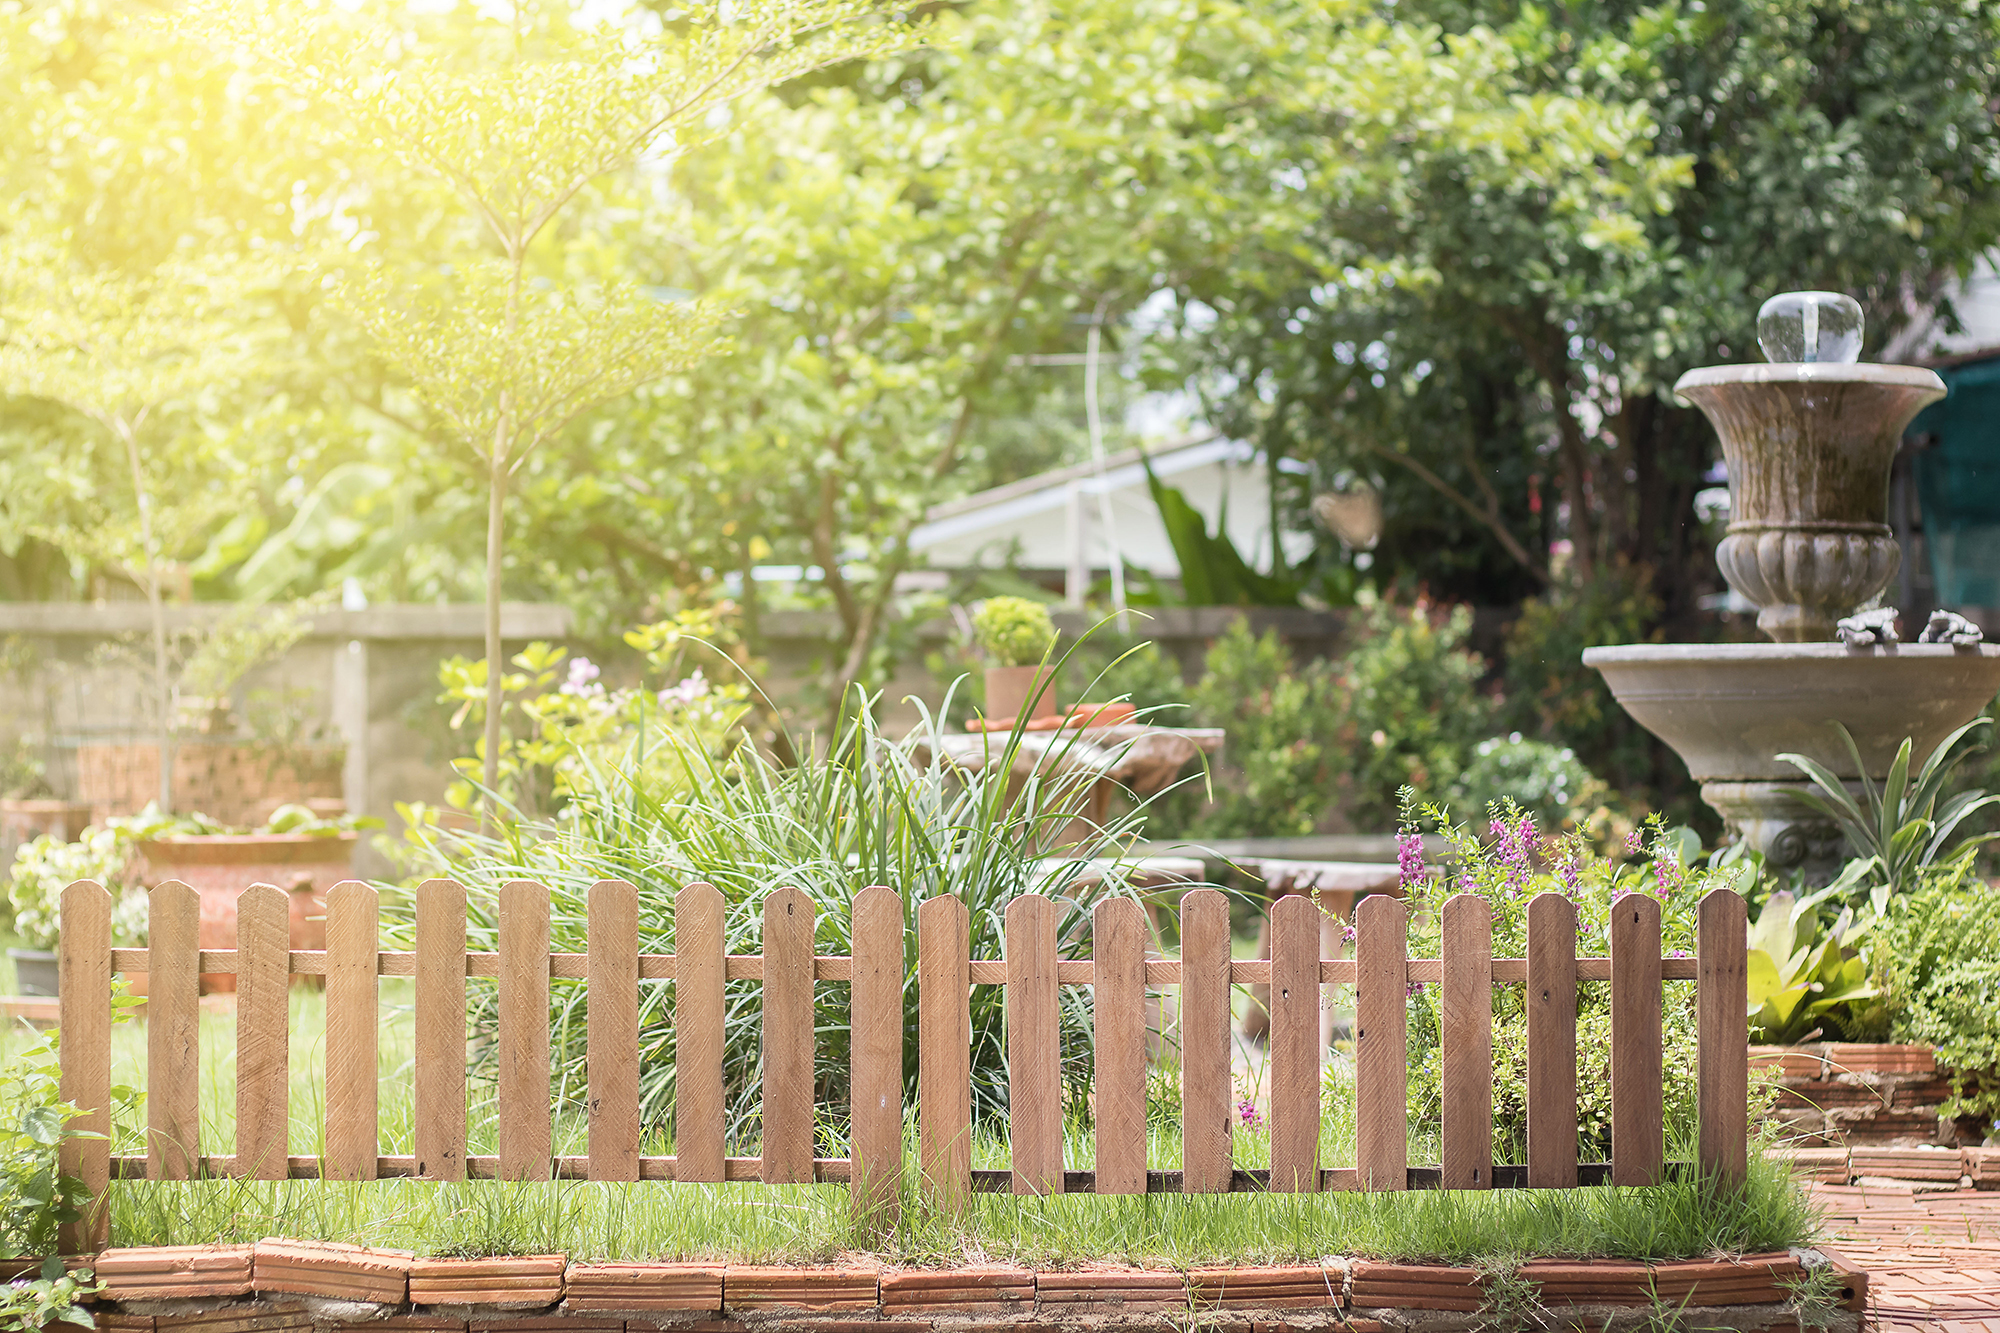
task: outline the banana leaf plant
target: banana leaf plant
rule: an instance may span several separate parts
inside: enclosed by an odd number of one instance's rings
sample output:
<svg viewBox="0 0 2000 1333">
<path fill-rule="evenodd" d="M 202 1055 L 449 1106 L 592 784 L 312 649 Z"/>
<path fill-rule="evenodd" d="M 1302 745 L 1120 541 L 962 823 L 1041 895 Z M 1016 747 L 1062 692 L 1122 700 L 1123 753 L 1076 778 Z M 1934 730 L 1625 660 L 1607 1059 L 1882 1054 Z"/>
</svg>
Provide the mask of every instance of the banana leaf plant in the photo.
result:
<svg viewBox="0 0 2000 1333">
<path fill-rule="evenodd" d="M 1855 947 L 1867 924 L 1857 924 L 1851 907 L 1829 928 L 1820 921 L 1820 904 L 1845 897 L 1868 872 L 1866 862 L 1854 861 L 1831 885 L 1807 895 L 1784 889 L 1772 894 L 1750 928 L 1748 959 L 1748 1011 L 1752 1041 L 1768 1044 L 1795 1044 L 1832 1029 L 1850 1040 L 1876 1020 L 1870 1003 L 1880 995 L 1871 980 L 1868 966 Z"/>
<path fill-rule="evenodd" d="M 1869 899 L 1879 915 L 1891 895 L 1912 888 L 1921 874 L 1933 864 L 1969 855 L 2000 834 L 1992 832 L 1953 841 L 1963 824 L 1976 812 L 2000 804 L 2000 796 L 1976 790 L 1959 791 L 1939 801 L 1948 778 L 1967 753 L 1951 753 L 1970 732 L 1991 724 L 1992 718 L 1981 716 L 1955 730 L 1936 747 L 1912 776 L 1912 741 L 1905 738 L 1879 791 L 1869 777 L 1852 734 L 1840 723 L 1832 723 L 1846 745 L 1860 778 L 1861 794 L 1859 801 L 1841 779 L 1817 761 L 1792 752 L 1775 756 L 1804 772 L 1816 790 L 1801 793 L 1802 800 L 1840 825 L 1872 884 Z"/>
</svg>

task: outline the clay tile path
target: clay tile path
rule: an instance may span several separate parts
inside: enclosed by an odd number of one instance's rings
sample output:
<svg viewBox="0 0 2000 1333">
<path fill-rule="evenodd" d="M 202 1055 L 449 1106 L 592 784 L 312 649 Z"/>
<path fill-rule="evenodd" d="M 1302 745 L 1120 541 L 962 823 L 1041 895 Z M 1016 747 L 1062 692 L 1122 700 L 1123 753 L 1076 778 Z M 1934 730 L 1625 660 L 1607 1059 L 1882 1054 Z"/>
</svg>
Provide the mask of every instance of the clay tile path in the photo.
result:
<svg viewBox="0 0 2000 1333">
<path fill-rule="evenodd" d="M 1969 1190 L 1915 1193 L 1906 1188 L 1814 1184 L 1810 1192 L 1824 1210 L 1831 1246 L 1870 1274 L 1870 1312 L 1873 1327 L 1885 1333 L 2000 1333 L 2000 1193 Z"/>
</svg>

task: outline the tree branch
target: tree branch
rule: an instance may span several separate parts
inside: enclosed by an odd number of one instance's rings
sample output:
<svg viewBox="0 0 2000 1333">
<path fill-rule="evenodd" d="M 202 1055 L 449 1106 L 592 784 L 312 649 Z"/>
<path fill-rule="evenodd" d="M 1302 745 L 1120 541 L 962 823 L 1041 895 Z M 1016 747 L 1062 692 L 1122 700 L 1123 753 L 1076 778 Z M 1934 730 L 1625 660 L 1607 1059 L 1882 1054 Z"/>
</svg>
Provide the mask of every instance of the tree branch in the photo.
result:
<svg viewBox="0 0 2000 1333">
<path fill-rule="evenodd" d="M 1362 446 L 1379 457 L 1404 467 L 1490 531 L 1506 550 L 1539 582 L 1546 584 L 1549 580 L 1549 573 L 1506 526 L 1499 512 L 1497 497 L 1488 487 L 1481 486 L 1489 498 L 1490 508 L 1483 509 L 1418 460 L 1365 440 Z"/>
</svg>

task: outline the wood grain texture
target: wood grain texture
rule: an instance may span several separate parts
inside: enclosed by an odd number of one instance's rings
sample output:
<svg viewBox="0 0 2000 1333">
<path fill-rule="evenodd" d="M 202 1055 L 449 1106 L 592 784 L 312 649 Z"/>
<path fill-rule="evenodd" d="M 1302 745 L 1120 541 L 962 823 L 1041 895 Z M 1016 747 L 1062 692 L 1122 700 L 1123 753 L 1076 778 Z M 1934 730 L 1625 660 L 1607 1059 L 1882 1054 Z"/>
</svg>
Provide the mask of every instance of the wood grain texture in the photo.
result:
<svg viewBox="0 0 2000 1333">
<path fill-rule="evenodd" d="M 1698 1159 L 1701 1171 L 1733 1186 L 1741 1183 L 1747 1172 L 1748 1067 L 1747 986 L 1747 910 L 1743 897 L 1730 890 L 1711 890 L 1699 902 L 1697 923 Z"/>
<path fill-rule="evenodd" d="M 1442 1183 L 1444 1189 L 1488 1189 L 1492 1184 L 1493 1063 L 1492 1058 L 1491 908 L 1485 899 L 1475 894 L 1456 894 L 1447 900 L 1441 913 L 1441 1043 Z"/>
<path fill-rule="evenodd" d="M 72 1133 L 64 1137 L 57 1150 L 61 1173 L 79 1178 L 90 1196 L 81 1219 L 61 1225 L 60 1247 L 66 1254 L 97 1250 L 108 1233 L 110 1098 L 111 895 L 99 883 L 85 880 L 68 885 L 61 895 L 59 936 L 57 943 L 61 1029 L 59 1087 L 60 1097 L 82 1113 L 68 1123 Z"/>
<path fill-rule="evenodd" d="M 380 1027 L 378 964 L 379 938 L 379 905 L 377 893 L 365 883 L 344 880 L 327 893 L 327 965 L 325 1003 L 326 1130 L 325 1135 L 326 1178 L 340 1180 L 375 1180 L 379 1150 L 378 1119 L 378 1035 Z"/>
<path fill-rule="evenodd" d="M 545 885 L 518 879 L 501 886 L 498 904 L 499 974 L 497 984 L 498 1021 L 498 1151 L 501 1178 L 512 1180 L 548 1180 L 552 1169 L 549 952 L 550 938 L 550 897 Z"/>
<path fill-rule="evenodd" d="M 816 915 L 812 901 L 796 887 L 785 887 L 766 895 L 763 919 L 763 953 L 766 968 L 763 983 L 762 1159 L 764 1183 L 808 1183 L 812 1181 L 814 1092 L 813 945 Z"/>
<path fill-rule="evenodd" d="M 1198 889 L 1187 893 L 1181 899 L 1180 1029 L 1183 1093 L 1183 1191 L 1191 1193 L 1229 1192 L 1232 1172 L 1232 1108 L 1229 968 L 1231 945 L 1227 897 L 1216 889 Z"/>
<path fill-rule="evenodd" d="M 704 882 L 687 885 L 676 895 L 675 916 L 676 975 L 674 996 L 676 1181 L 721 1182 L 724 1178 L 724 1119 L 722 1053 L 724 1014 L 724 962 L 723 901 L 719 891 Z"/>
<path fill-rule="evenodd" d="M 416 974 L 414 986 L 414 1080 L 413 1143 L 418 1175 L 439 1180 L 465 1180 L 466 1094 L 466 900 L 464 888 L 452 880 L 432 879 L 418 886 L 416 916 Z"/>
<path fill-rule="evenodd" d="M 1406 1188 L 1408 1160 L 1407 1097 L 1407 903 L 1399 897 L 1375 893 L 1359 903 L 1355 912 L 1356 937 L 1354 950 L 1357 979 L 1355 1031 L 1356 1129 L 1356 1167 L 1362 1189 L 1395 1192 Z"/>
<path fill-rule="evenodd" d="M 1320 914 L 1312 897 L 1290 894 L 1278 899 L 1271 907 L 1270 1072 L 1270 1187 L 1273 1192 L 1312 1192 L 1318 1189 L 1319 1094 L 1321 1075 L 1319 1052 L 1319 991 Z"/>
<path fill-rule="evenodd" d="M 147 1067 L 148 1179 L 185 1180 L 193 1178 L 200 1155 L 199 1114 L 199 983 L 198 970 L 200 899 L 198 892 L 182 882 L 170 880 L 153 887 L 148 896 Z"/>
<path fill-rule="evenodd" d="M 608 880 L 595 883 L 587 893 L 588 949 L 586 1060 L 588 1119 L 588 1178 L 597 1181 L 638 1181 L 640 1132 L 638 1077 L 638 900 L 636 886 L 624 881 Z"/>
<path fill-rule="evenodd" d="M 243 891 L 237 898 L 236 1128 L 235 1175 L 249 1179 L 280 1180 L 287 1178 L 288 1100 L 289 895 L 274 886 L 259 883 Z"/>
<path fill-rule="evenodd" d="M 1526 1008 L 1528 1153 L 1527 1178 L 1531 1188 L 1565 1188 L 1577 1185 L 1576 912 L 1574 904 L 1561 893 L 1536 894 L 1528 907 Z"/>
<path fill-rule="evenodd" d="M 1146 1190 L 1147 1109 L 1146 1102 L 1147 1028 L 1144 972 L 1149 933 L 1145 909 L 1134 899 L 1118 897 L 1102 899 L 1093 912 L 1095 1104 L 1095 1194 L 1144 1194 Z"/>
<path fill-rule="evenodd" d="M 902 898 L 892 889 L 876 886 L 857 894 L 852 908 L 851 1077 L 853 1109 L 851 1207 L 870 1229 L 887 1228 L 895 1222 L 901 1171 L 903 1115 L 903 990 L 905 975 L 905 933 Z"/>
<path fill-rule="evenodd" d="M 1013 1193 L 1045 1196 L 1063 1192 L 1058 981 L 1056 972 L 1058 905 L 1040 894 L 1014 897 L 1005 912 L 1006 1024 Z"/>
<path fill-rule="evenodd" d="M 1627 893 L 1610 905 L 1609 940 L 1611 963 L 1612 1184 L 1640 1186 L 1661 1183 L 1664 1170 L 1663 1080 L 1661 955 L 1662 933 L 1660 903 L 1645 893 Z"/>
<path fill-rule="evenodd" d="M 971 1195 L 969 911 L 955 895 L 930 898 L 918 906 L 919 1062 L 919 1149 L 922 1174 L 931 1197 L 950 1214 L 964 1209 Z"/>
</svg>

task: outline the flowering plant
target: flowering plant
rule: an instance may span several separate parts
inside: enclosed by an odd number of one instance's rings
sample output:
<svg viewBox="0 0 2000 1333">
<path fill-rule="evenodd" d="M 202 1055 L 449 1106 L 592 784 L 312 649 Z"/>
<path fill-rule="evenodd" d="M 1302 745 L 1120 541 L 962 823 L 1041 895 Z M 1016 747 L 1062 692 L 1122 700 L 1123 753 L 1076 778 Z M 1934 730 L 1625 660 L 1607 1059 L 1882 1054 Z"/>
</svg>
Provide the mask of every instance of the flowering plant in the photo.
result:
<svg viewBox="0 0 2000 1333">
<path fill-rule="evenodd" d="M 43 833 L 21 847 L 16 854 L 6 893 L 14 914 L 14 930 L 30 948 L 53 949 L 58 937 L 60 900 L 65 887 L 78 880 L 96 880 L 113 894 L 112 947 L 144 947 L 147 939 L 148 899 L 133 866 L 133 839 L 126 822 L 115 820 L 86 829 L 77 842 L 68 842 Z"/>
<path fill-rule="evenodd" d="M 1669 828 L 1656 815 L 1627 838 L 1622 857 L 1599 857 L 1581 832 L 1550 836 L 1509 800 L 1492 805 L 1484 838 L 1405 788 L 1398 856 L 1410 909 L 1410 957 L 1440 958 L 1441 908 L 1453 894 L 1470 893 L 1485 899 L 1492 912 L 1493 957 L 1526 957 L 1528 903 L 1539 893 L 1560 892 L 1576 905 L 1580 956 L 1606 955 L 1612 903 L 1630 893 L 1645 893 L 1660 902 L 1664 955 L 1685 958 L 1694 950 L 1697 904 L 1710 888 L 1737 888 L 1742 867 L 1709 868 L 1695 864 L 1700 842 L 1689 831 Z M 1607 1160 L 1610 1147 L 1610 1015 L 1608 982 L 1579 981 L 1577 1008 L 1579 1161 Z M 1494 1147 L 1497 1162 L 1526 1160 L 1526 1007 L 1523 987 L 1495 986 L 1493 999 Z M 1695 1124 L 1695 1015 L 1693 982 L 1669 981 L 1662 999 L 1668 1139 Z M 1417 983 L 1408 998 L 1410 1063 L 1409 1110 L 1414 1129 L 1435 1133 L 1441 1120 L 1439 988 Z M 1427 826 L 1443 838 L 1450 850 L 1438 867 L 1426 863 L 1422 832 Z"/>
</svg>

